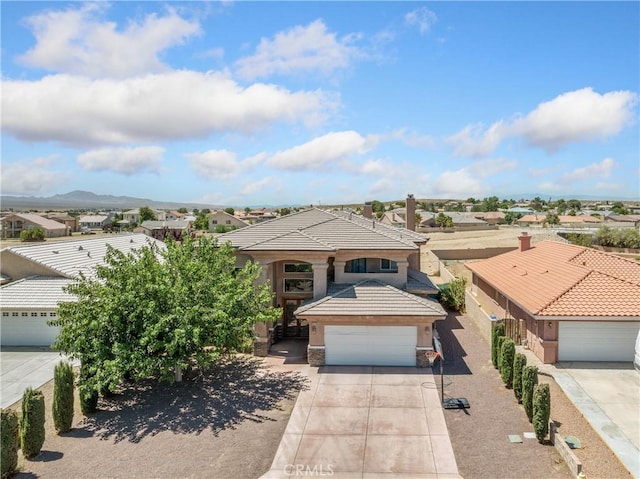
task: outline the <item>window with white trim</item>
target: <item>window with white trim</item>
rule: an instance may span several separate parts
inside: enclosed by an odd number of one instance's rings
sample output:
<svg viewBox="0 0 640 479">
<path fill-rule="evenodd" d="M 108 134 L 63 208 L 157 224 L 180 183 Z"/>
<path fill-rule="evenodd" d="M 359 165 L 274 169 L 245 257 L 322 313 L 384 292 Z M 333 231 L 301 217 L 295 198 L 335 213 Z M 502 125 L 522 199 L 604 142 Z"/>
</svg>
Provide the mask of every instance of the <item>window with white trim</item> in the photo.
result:
<svg viewBox="0 0 640 479">
<path fill-rule="evenodd" d="M 14 317 L 18 317 L 19 315 L 19 313 L 17 312 L 12 312 L 11 316 Z"/>
<path fill-rule="evenodd" d="M 4 317 L 8 317 L 9 316 L 9 312 L 2 312 L 2 316 Z"/>
<path fill-rule="evenodd" d="M 38 315 L 38 313 L 36 312 L 32 312 L 31 315 L 31 317 L 37 317 Z"/>
<path fill-rule="evenodd" d="M 380 260 L 380 270 L 383 271 L 388 271 L 397 272 L 398 268 L 396 262 L 388 259 L 382 258 Z"/>
<path fill-rule="evenodd" d="M 23 317 L 27 317 L 30 315 L 26 312 L 22 312 L 21 315 Z"/>
</svg>

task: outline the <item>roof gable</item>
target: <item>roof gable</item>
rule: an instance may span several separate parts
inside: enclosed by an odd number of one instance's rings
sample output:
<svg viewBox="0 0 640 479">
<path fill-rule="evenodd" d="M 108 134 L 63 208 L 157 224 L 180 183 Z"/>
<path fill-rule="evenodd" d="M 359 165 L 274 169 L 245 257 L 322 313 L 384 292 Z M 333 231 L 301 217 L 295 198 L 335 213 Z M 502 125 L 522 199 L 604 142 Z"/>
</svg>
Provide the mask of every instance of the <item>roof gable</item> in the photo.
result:
<svg viewBox="0 0 640 479">
<path fill-rule="evenodd" d="M 48 242 L 36 245 L 7 247 L 3 250 L 40 264 L 68 278 L 74 278 L 81 272 L 87 275 L 93 275 L 96 267 L 104 263 L 108 245 L 126 254 L 133 250 L 149 244 L 155 244 L 161 248 L 165 247 L 164 243 L 143 234 L 129 234 L 79 240 Z"/>
<path fill-rule="evenodd" d="M 318 300 L 302 306 L 295 311 L 296 315 L 311 316 L 315 315 L 328 316 L 430 316 L 445 317 L 447 313 L 438 302 L 424 298 L 408 293 L 376 280 L 365 280 L 353 285 L 347 286 L 337 292 Z"/>
<path fill-rule="evenodd" d="M 6 216 L 3 220 L 8 219 L 12 216 L 19 218 L 37 225 L 47 230 L 66 230 L 68 227 L 62 223 L 36 214 L 30 213 L 14 213 L 11 215 Z"/>
<path fill-rule="evenodd" d="M 223 234 L 218 237 L 221 242 L 229 241 L 237 249 L 250 251 L 289 250 L 304 250 L 306 244 L 312 251 L 324 247 L 324 250 L 333 251 L 340 249 L 377 249 L 410 250 L 417 249 L 416 242 L 426 242 L 426 238 L 408 231 L 404 232 L 399 229 L 366 220 L 354 219 L 358 215 L 346 216 L 314 208 L 256 224 L 242 229 Z"/>
</svg>

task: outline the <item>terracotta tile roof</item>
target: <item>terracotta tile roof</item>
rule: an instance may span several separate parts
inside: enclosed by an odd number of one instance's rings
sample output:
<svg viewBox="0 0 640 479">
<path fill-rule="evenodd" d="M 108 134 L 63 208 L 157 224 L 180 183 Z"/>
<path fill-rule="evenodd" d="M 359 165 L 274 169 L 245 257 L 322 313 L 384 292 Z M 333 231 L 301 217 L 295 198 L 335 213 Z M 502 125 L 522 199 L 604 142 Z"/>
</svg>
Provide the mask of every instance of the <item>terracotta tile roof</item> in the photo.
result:
<svg viewBox="0 0 640 479">
<path fill-rule="evenodd" d="M 556 242 L 544 241 L 523 252 L 517 250 L 480 261 L 467 263 L 468 269 L 534 315 L 543 316 L 640 317 L 640 263 L 597 250 Z"/>
<path fill-rule="evenodd" d="M 305 316 L 357 316 L 361 315 L 374 316 L 426 316 L 444 318 L 447 314 L 440 304 L 436 301 L 420 297 L 375 280 L 365 280 L 353 285 L 346 286 L 342 289 L 321 299 L 302 306 L 296 310 L 294 314 Z"/>
</svg>

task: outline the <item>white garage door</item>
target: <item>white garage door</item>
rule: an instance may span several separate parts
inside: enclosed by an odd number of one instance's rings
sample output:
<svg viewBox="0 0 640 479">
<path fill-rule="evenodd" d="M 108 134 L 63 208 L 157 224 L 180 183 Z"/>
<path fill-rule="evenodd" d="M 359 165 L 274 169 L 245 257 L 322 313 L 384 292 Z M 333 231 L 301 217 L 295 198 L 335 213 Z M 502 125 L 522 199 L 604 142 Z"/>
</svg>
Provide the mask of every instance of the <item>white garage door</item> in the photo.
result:
<svg viewBox="0 0 640 479">
<path fill-rule="evenodd" d="M 47 320 L 53 319 L 49 317 L 32 317 L 29 313 L 28 317 L 16 316 L 9 316 L 2 316 L 0 335 L 2 346 L 50 346 L 54 341 L 58 332 L 59 328 L 47 325 Z"/>
<path fill-rule="evenodd" d="M 324 327 L 325 339 L 325 361 L 327 365 L 361 365 L 384 366 L 416 366 L 417 326 L 337 326 L 329 325 Z"/>
<path fill-rule="evenodd" d="M 640 322 L 582 322 L 564 321 L 560 323 L 559 336 L 559 348 L 558 355 L 559 361 L 615 361 L 632 362 L 634 357 L 635 342 L 640 326 Z"/>
</svg>

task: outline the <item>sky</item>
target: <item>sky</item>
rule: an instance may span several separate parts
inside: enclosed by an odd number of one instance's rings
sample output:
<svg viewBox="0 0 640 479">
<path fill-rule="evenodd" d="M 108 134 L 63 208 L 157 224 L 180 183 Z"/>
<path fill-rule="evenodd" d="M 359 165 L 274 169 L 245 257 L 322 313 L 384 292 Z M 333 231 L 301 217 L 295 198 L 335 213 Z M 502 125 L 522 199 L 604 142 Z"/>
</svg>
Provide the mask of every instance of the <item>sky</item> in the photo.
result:
<svg viewBox="0 0 640 479">
<path fill-rule="evenodd" d="M 640 2 L 159 2 L 1 2 L 2 195 L 48 196 L 78 190 L 178 202 L 232 206 L 345 204 L 401 199 L 411 192 L 418 198 L 515 198 L 530 194 L 554 197 L 640 198 L 639 92 L 640 88 Z"/>
</svg>

